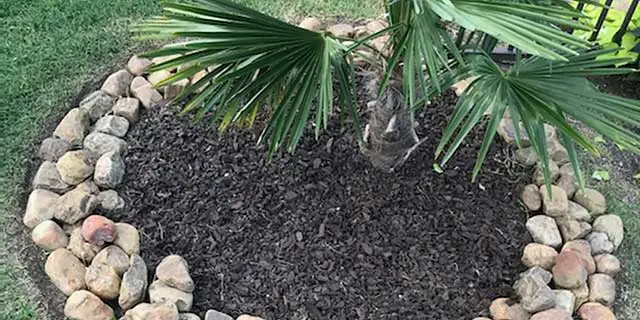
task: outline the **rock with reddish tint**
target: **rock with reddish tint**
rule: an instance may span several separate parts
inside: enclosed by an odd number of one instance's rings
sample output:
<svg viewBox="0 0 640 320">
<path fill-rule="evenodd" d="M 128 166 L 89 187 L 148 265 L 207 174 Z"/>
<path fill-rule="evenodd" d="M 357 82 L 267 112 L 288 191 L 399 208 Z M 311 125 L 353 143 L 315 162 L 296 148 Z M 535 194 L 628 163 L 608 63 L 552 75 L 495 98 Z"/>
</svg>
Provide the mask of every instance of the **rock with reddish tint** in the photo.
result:
<svg viewBox="0 0 640 320">
<path fill-rule="evenodd" d="M 187 262 L 181 257 L 177 255 L 171 255 L 164 258 L 156 268 L 156 278 L 168 286 L 178 289 L 184 292 L 191 293 L 195 289 L 195 285 L 189 273 Z"/>
<path fill-rule="evenodd" d="M 111 152 L 122 154 L 126 153 L 127 147 L 127 143 L 122 139 L 118 137 L 108 134 L 100 132 L 94 131 L 87 136 L 84 141 L 84 147 L 99 157 L 106 153 Z"/>
<path fill-rule="evenodd" d="M 112 108 L 116 99 L 103 91 L 99 90 L 92 93 L 83 99 L 79 104 L 79 108 L 87 112 L 91 121 L 95 121 L 109 112 Z"/>
<path fill-rule="evenodd" d="M 129 266 L 129 257 L 119 246 L 112 245 L 103 249 L 96 255 L 92 261 L 92 265 L 97 264 L 102 264 L 107 265 L 113 268 L 120 277 L 128 270 Z"/>
<path fill-rule="evenodd" d="M 530 267 L 538 266 L 546 270 L 551 270 L 551 269 L 555 263 L 556 258 L 558 254 L 556 250 L 549 246 L 536 243 L 530 243 L 525 246 L 522 258 L 520 259 L 525 266 Z"/>
<path fill-rule="evenodd" d="M 319 31 L 323 29 L 323 24 L 318 18 L 312 17 L 306 17 L 308 18 L 303 19 L 301 23 L 298 26 L 301 28 L 313 31 Z"/>
<path fill-rule="evenodd" d="M 85 281 L 88 289 L 95 294 L 103 299 L 108 300 L 114 299 L 118 297 L 120 285 L 120 279 L 114 268 L 108 265 L 102 264 L 94 264 L 92 263 L 87 270 L 85 277 Z"/>
<path fill-rule="evenodd" d="M 555 297 L 555 306 L 554 308 L 563 310 L 569 314 L 573 314 L 575 307 L 575 303 L 576 299 L 574 294 L 569 290 L 553 290 Z"/>
<path fill-rule="evenodd" d="M 136 254 L 133 254 L 130 259 L 128 269 L 124 274 L 122 278 L 119 294 L 118 303 L 123 310 L 131 309 L 139 303 L 143 301 L 148 286 L 147 267 L 142 258 Z"/>
<path fill-rule="evenodd" d="M 124 320 L 178 320 L 179 314 L 177 308 L 174 304 L 167 302 L 156 304 L 141 303 L 134 308 L 126 312 L 124 316 Z"/>
<path fill-rule="evenodd" d="M 571 250 L 567 250 L 561 252 L 556 259 L 556 263 L 552 269 L 554 283 L 559 287 L 568 289 L 577 288 L 585 284 L 587 280 L 588 274 L 585 263 L 579 253 Z"/>
<path fill-rule="evenodd" d="M 524 148 L 521 148 L 515 151 L 515 160 L 524 165 L 529 167 L 534 165 L 540 160 L 532 147 L 528 147 Z"/>
<path fill-rule="evenodd" d="M 539 191 L 542 197 L 543 208 L 543 212 L 549 216 L 558 217 L 562 216 L 567 214 L 569 210 L 569 205 L 567 195 L 563 189 L 554 185 L 551 185 L 551 192 L 549 193 L 545 184 L 539 187 Z"/>
<path fill-rule="evenodd" d="M 382 30 L 386 28 L 388 25 L 387 21 L 383 19 L 378 19 L 370 21 L 366 25 L 366 27 L 369 33 L 372 34 Z"/>
<path fill-rule="evenodd" d="M 613 277 L 621 270 L 621 264 L 618 258 L 610 254 L 601 254 L 594 256 L 594 258 L 596 265 L 596 271 L 599 273 L 606 274 Z"/>
<path fill-rule="evenodd" d="M 553 308 L 555 309 L 551 309 L 540 312 L 533 315 L 530 319 L 531 320 L 572 320 L 571 314 L 566 312 L 565 310 L 561 309 Z"/>
<path fill-rule="evenodd" d="M 624 236 L 624 230 L 622 221 L 620 217 L 616 215 L 610 214 L 597 217 L 593 223 L 593 231 L 598 232 L 605 233 L 608 237 L 609 241 L 613 243 L 615 250 L 620 246 L 623 240 Z"/>
<path fill-rule="evenodd" d="M 151 66 L 152 63 L 151 60 L 145 58 L 141 58 L 136 55 L 133 55 L 129 60 L 127 64 L 127 69 L 132 75 L 136 76 L 140 76 L 146 73 L 146 69 Z"/>
<path fill-rule="evenodd" d="M 609 239 L 607 234 L 600 232 L 592 232 L 586 236 L 586 239 L 589 243 L 592 249 L 592 254 L 595 255 L 607 253 L 612 253 L 614 250 L 614 245 Z"/>
<path fill-rule="evenodd" d="M 125 165 L 123 160 L 119 153 L 111 151 L 104 154 L 97 161 L 94 174 L 94 182 L 99 186 L 103 188 L 114 188 L 122 182 L 125 172 Z"/>
<path fill-rule="evenodd" d="M 66 248 L 75 255 L 79 259 L 88 265 L 93 260 L 97 253 L 101 251 L 102 247 L 97 245 L 92 244 L 86 241 L 85 240 L 82 234 L 82 228 L 78 227 L 72 231 L 69 240 L 69 244 Z"/>
<path fill-rule="evenodd" d="M 83 140 L 89 129 L 90 123 L 89 114 L 84 110 L 78 108 L 74 108 L 69 111 L 57 126 L 54 132 L 54 136 L 58 137 L 67 141 L 73 146 L 82 146 Z"/>
<path fill-rule="evenodd" d="M 138 99 L 134 98 L 127 97 L 118 99 L 116 103 L 113 108 L 114 115 L 123 117 L 127 119 L 130 123 L 134 123 L 138 121 L 139 115 L 139 107 L 140 103 Z"/>
<path fill-rule="evenodd" d="M 188 311 L 191 309 L 193 302 L 193 294 L 191 293 L 184 292 L 175 288 L 168 286 L 161 281 L 158 280 L 153 282 L 149 287 L 149 298 L 151 303 L 169 302 L 175 304 L 179 311 Z"/>
<path fill-rule="evenodd" d="M 589 211 L 592 216 L 598 216 L 604 214 L 606 211 L 606 200 L 602 194 L 596 190 L 588 188 L 584 188 L 583 190 L 577 190 L 574 196 L 574 201 L 578 203 L 584 207 Z"/>
<path fill-rule="evenodd" d="M 545 185 L 545 182 L 544 171 L 542 166 L 539 162 L 538 164 L 535 171 L 534 172 L 534 183 L 539 186 L 541 186 Z M 549 161 L 549 169 L 551 181 L 549 182 L 553 183 L 558 179 L 560 175 L 560 171 L 558 166 L 555 162 L 551 161 Z"/>
<path fill-rule="evenodd" d="M 69 240 L 63 229 L 55 222 L 50 220 L 46 220 L 41 223 L 34 228 L 31 235 L 34 242 L 35 243 L 44 250 L 51 251 L 62 248 L 66 248 L 68 244 Z"/>
<path fill-rule="evenodd" d="M 556 222 L 559 228 L 564 241 L 570 241 L 583 238 L 584 237 L 591 232 L 592 228 L 590 224 L 586 222 L 565 218 L 567 217 L 557 217 Z"/>
<path fill-rule="evenodd" d="M 50 209 L 56 202 L 60 196 L 53 192 L 42 189 L 35 189 L 30 194 L 28 198 L 25 213 L 23 217 L 23 223 L 30 228 L 34 228 L 42 222 L 52 219 L 54 212 Z"/>
<path fill-rule="evenodd" d="M 94 129 L 96 131 L 112 135 L 118 137 L 124 137 L 129 129 L 129 122 L 126 118 L 114 115 L 108 115 L 100 118 L 96 123 Z"/>
<path fill-rule="evenodd" d="M 72 148 L 71 144 L 67 141 L 63 139 L 55 137 L 49 137 L 44 140 L 41 144 L 38 153 L 38 157 L 44 160 L 55 162 L 64 154 Z"/>
<path fill-rule="evenodd" d="M 554 219 L 548 216 L 544 215 L 540 215 L 529 218 L 526 223 L 526 227 L 531 235 L 535 242 L 557 248 L 562 245 L 562 239 L 557 225 Z"/>
<path fill-rule="evenodd" d="M 116 238 L 117 234 L 114 222 L 107 218 L 103 216 L 97 215 L 91 215 L 84 220 L 82 227 L 82 232 L 83 238 L 88 242 L 100 246 L 107 242 L 113 242 Z"/>
<path fill-rule="evenodd" d="M 69 251 L 65 249 L 57 249 L 49 255 L 45 264 L 45 272 L 55 286 L 59 289 L 66 295 L 70 295 L 75 291 L 83 289 L 86 287 L 84 277 L 85 279 L 86 266 Z"/>
<path fill-rule="evenodd" d="M 73 293 L 67 300 L 64 309 L 64 313 L 67 318 L 71 320 L 113 320 L 115 317 L 113 310 L 102 301 L 99 297 L 88 291 L 84 290 L 80 290 Z"/>
<path fill-rule="evenodd" d="M 63 181 L 56 167 L 55 163 L 48 161 L 44 161 L 40 166 L 37 171 L 33 179 L 32 183 L 33 189 L 43 189 L 51 191 L 59 194 L 63 193 L 72 188 L 72 186 L 67 183 Z"/>
<path fill-rule="evenodd" d="M 130 224 L 122 223 L 115 223 L 117 237 L 113 243 L 113 244 L 118 246 L 124 250 L 129 256 L 140 253 L 140 236 L 138 230 Z"/>
<path fill-rule="evenodd" d="M 74 224 L 90 214 L 98 206 L 98 200 L 96 196 L 98 189 L 92 181 L 86 181 L 57 199 L 54 207 L 50 208 L 54 211 L 55 218 L 68 224 Z"/>
<path fill-rule="evenodd" d="M 583 320 L 617 320 L 614 314 L 609 308 L 598 303 L 589 302 L 584 304 L 578 309 L 577 313 L 579 317 Z"/>
<path fill-rule="evenodd" d="M 589 222 L 593 220 L 587 209 L 583 207 L 579 204 L 575 202 L 571 201 L 569 201 L 569 210 L 566 216 L 568 218 L 576 220 L 581 221 Z"/>
<path fill-rule="evenodd" d="M 568 241 L 563 247 L 561 251 L 573 251 L 579 254 L 584 263 L 588 273 L 591 274 L 595 272 L 595 262 L 592 256 L 591 248 L 588 242 L 585 240 L 578 240 Z"/>
<path fill-rule="evenodd" d="M 610 307 L 612 306 L 616 296 L 616 287 L 614 279 L 610 276 L 606 274 L 601 274 L 597 273 L 590 276 L 588 280 L 588 285 L 590 289 L 589 300 L 591 302 L 596 302 Z"/>
<path fill-rule="evenodd" d="M 337 37 L 344 38 L 349 38 L 353 37 L 355 31 L 353 26 L 349 24 L 339 23 L 327 28 L 327 32 Z"/>
<path fill-rule="evenodd" d="M 565 175 L 561 174 L 559 178 L 556 182 L 556 185 L 560 188 L 564 190 L 567 195 L 568 198 L 571 199 L 573 198 L 575 193 L 577 189 L 577 182 L 575 176 L 569 175 Z"/>
<path fill-rule="evenodd" d="M 541 209 L 542 205 L 542 198 L 538 187 L 533 184 L 525 186 L 521 194 L 521 199 L 529 211 L 537 211 Z"/>
<path fill-rule="evenodd" d="M 82 182 L 90 176 L 94 170 L 94 160 L 89 152 L 85 150 L 74 150 L 66 153 L 60 158 L 56 164 L 56 167 L 62 180 L 68 184 L 72 185 L 76 185 Z"/>
<path fill-rule="evenodd" d="M 114 97 L 126 96 L 128 93 L 128 89 L 133 79 L 133 75 L 128 72 L 128 71 L 123 69 L 116 72 L 107 77 L 101 88 L 101 90 L 109 94 Z"/>
<path fill-rule="evenodd" d="M 144 107 L 149 108 L 156 106 L 162 99 L 162 95 L 155 89 L 153 87 L 145 78 L 141 77 L 136 77 L 131 83 L 131 88 L 130 86 L 131 94 L 136 98 L 137 98 Z"/>
<path fill-rule="evenodd" d="M 521 304 L 524 310 L 530 313 L 534 313 L 553 308 L 555 304 L 555 295 L 552 290 L 540 276 L 528 276 L 517 281 L 513 288 L 521 299 Z"/>
</svg>

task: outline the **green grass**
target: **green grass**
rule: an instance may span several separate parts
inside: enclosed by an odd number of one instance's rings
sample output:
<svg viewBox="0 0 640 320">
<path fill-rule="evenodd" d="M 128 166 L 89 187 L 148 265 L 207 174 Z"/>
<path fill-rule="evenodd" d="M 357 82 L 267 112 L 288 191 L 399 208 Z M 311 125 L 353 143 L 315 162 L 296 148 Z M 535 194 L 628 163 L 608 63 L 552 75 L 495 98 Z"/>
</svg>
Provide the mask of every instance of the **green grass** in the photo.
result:
<svg viewBox="0 0 640 320">
<path fill-rule="evenodd" d="M 128 31 L 132 24 L 159 12 L 159 0 L 114 0 L 106 1 L 84 0 L 0 0 L 0 89 L 0 228 L 8 230 L 8 225 L 21 227 L 13 215 L 15 209 L 20 207 L 17 197 L 25 172 L 24 162 L 27 155 L 35 151 L 32 144 L 46 118 L 70 107 L 67 104 L 82 85 L 97 75 L 105 72 L 117 63 L 123 66 L 129 54 L 145 47 L 135 40 Z M 0 320 L 44 319 L 42 315 L 36 317 L 36 301 L 31 301 L 31 290 L 22 270 L 15 262 L 17 241 L 2 231 L 0 235 Z M 381 1 L 359 0 L 245 0 L 241 2 L 269 14 L 289 19 L 296 19 L 308 15 L 323 17 L 343 16 L 355 19 L 373 17 L 380 13 Z"/>
</svg>

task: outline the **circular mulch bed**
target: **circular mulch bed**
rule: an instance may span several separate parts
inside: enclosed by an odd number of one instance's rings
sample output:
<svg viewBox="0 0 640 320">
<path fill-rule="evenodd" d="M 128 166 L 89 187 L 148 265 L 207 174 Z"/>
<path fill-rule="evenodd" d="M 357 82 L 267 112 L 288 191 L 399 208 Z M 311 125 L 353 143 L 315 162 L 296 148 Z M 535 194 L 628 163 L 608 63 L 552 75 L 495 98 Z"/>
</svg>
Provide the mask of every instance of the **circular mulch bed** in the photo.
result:
<svg viewBox="0 0 640 320">
<path fill-rule="evenodd" d="M 531 241 L 525 227 L 525 217 L 514 193 L 528 181 L 524 172 L 509 159 L 507 146 L 497 138 L 476 184 L 469 179 L 482 137 L 482 129 L 472 133 L 441 175 L 432 170 L 434 149 L 455 103 L 455 95 L 449 92 L 417 115 L 420 136 L 430 137 L 396 175 L 376 171 L 359 152 L 352 133 L 340 126 L 338 120 L 316 141 L 311 132 L 303 139 L 294 155 L 278 154 L 267 164 L 265 147 L 255 145 L 262 123 L 251 129 L 236 129 L 221 135 L 207 123 L 194 124 L 189 117 L 178 117 L 175 109 L 163 108 L 147 112 L 128 134 L 129 151 L 125 159 L 128 174 L 118 190 L 129 205 L 124 212 L 109 218 L 138 226 L 142 234 L 142 255 L 151 270 L 168 254 L 180 254 L 187 260 L 196 285 L 194 311 L 200 313 L 210 308 L 233 314 L 250 313 L 269 319 L 367 319 L 372 318 L 465 319 L 484 311 L 493 297 L 509 295 L 515 277 L 521 269 L 520 258 L 523 246 Z"/>
</svg>

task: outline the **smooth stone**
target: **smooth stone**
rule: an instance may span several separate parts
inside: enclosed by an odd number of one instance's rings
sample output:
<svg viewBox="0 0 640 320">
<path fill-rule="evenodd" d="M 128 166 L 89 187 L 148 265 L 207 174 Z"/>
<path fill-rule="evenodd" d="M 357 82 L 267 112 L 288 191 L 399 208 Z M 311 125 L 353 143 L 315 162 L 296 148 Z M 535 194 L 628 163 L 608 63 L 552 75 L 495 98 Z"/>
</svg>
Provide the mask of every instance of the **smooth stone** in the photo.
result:
<svg viewBox="0 0 640 320">
<path fill-rule="evenodd" d="M 123 117 L 127 119 L 130 123 L 134 123 L 138 121 L 139 115 L 139 107 L 140 103 L 138 99 L 129 97 L 127 97 L 118 99 L 116 103 L 113 108 L 114 115 Z"/>
<path fill-rule="evenodd" d="M 33 189 L 43 189 L 51 191 L 59 194 L 63 193 L 72 188 L 71 185 L 63 181 L 56 167 L 55 163 L 48 161 L 44 161 L 40 166 L 36 173 L 32 182 Z"/>
<path fill-rule="evenodd" d="M 159 264 L 156 269 L 156 278 L 168 286 L 178 289 L 185 292 L 190 293 L 194 291 L 195 285 L 189 273 L 187 262 L 181 257 L 177 255 L 171 255 L 164 258 Z"/>
<path fill-rule="evenodd" d="M 515 153 L 515 159 L 520 163 L 528 167 L 535 165 L 539 160 L 539 159 L 535 151 L 532 147 L 527 147 L 525 148 L 519 148 Z"/>
<path fill-rule="evenodd" d="M 90 214 L 98 206 L 98 200 L 95 194 L 98 192 L 97 186 L 90 181 L 85 181 L 84 183 L 80 184 L 70 191 L 58 198 L 55 204 L 51 209 L 54 213 L 55 218 L 69 224 L 74 224 Z"/>
<path fill-rule="evenodd" d="M 568 312 L 562 309 L 554 308 L 555 309 L 551 309 L 540 312 L 533 315 L 530 319 L 531 320 L 572 320 L 571 313 L 566 313 Z"/>
<path fill-rule="evenodd" d="M 171 100 L 177 97 L 184 89 L 189 83 L 189 79 L 184 79 L 177 81 L 164 87 L 164 99 L 167 100 Z"/>
<path fill-rule="evenodd" d="M 596 218 L 593 223 L 593 231 L 605 233 L 613 244 L 616 251 L 623 241 L 624 236 L 624 232 L 623 223 L 620 217 L 616 215 L 610 214 L 606 214 L 608 215 L 603 215 Z"/>
<path fill-rule="evenodd" d="M 598 303 L 589 302 L 584 304 L 578 309 L 577 313 L 579 317 L 583 320 L 616 320 L 614 313 L 608 308 Z"/>
<path fill-rule="evenodd" d="M 590 214 L 587 209 L 583 207 L 579 204 L 575 202 L 571 201 L 569 201 L 569 210 L 567 216 L 567 217 L 575 220 L 588 222 L 592 221 L 592 218 Z"/>
<path fill-rule="evenodd" d="M 596 271 L 599 273 L 606 274 L 613 277 L 618 274 L 621 269 L 621 264 L 618 258 L 613 255 L 609 254 L 601 254 L 594 256 L 594 258 L 596 265 Z"/>
<path fill-rule="evenodd" d="M 123 69 L 119 70 L 107 77 L 101 88 L 101 90 L 115 97 L 126 96 L 128 92 L 129 85 L 130 85 L 134 76 L 127 71 Z"/>
<path fill-rule="evenodd" d="M 140 252 L 140 237 L 139 233 L 137 229 L 131 225 L 126 223 L 115 223 L 116 232 L 117 236 L 113 243 L 123 249 L 128 255 L 139 254 Z"/>
<path fill-rule="evenodd" d="M 141 58 L 136 55 L 133 55 L 129 60 L 127 64 L 127 69 L 132 75 L 136 76 L 140 76 L 146 73 L 146 69 L 151 66 L 152 63 L 151 60 L 145 58 Z"/>
<path fill-rule="evenodd" d="M 54 250 L 67 247 L 69 240 L 63 229 L 59 225 L 53 221 L 48 220 L 42 222 L 34 228 L 31 234 L 32 240 L 41 248 L 48 251 L 54 251 Z"/>
<path fill-rule="evenodd" d="M 90 121 L 89 114 L 84 110 L 77 108 L 73 108 L 68 112 L 55 129 L 54 136 L 58 137 L 67 141 L 73 146 L 82 146 L 83 141 L 87 132 L 89 131 Z"/>
<path fill-rule="evenodd" d="M 45 139 L 44 139 L 40 146 L 38 153 L 38 157 L 44 160 L 55 162 L 68 151 L 72 148 L 72 145 L 67 141 L 63 139 L 55 137 L 50 137 Z"/>
<path fill-rule="evenodd" d="M 103 188 L 114 188 L 122 182 L 125 172 L 125 165 L 123 160 L 119 153 L 111 151 L 104 154 L 99 158 L 95 166 L 94 181 L 97 185 Z"/>
<path fill-rule="evenodd" d="M 530 184 L 525 186 L 521 194 L 521 199 L 529 211 L 537 211 L 541 209 L 542 205 L 542 197 L 539 191 L 539 188 L 534 184 Z"/>
<path fill-rule="evenodd" d="M 543 212 L 550 216 L 557 217 L 562 216 L 567 214 L 569 210 L 569 207 L 567 195 L 563 189 L 554 185 L 551 185 L 551 192 L 550 195 L 545 185 L 539 187 L 539 191 L 542 197 L 543 207 Z"/>
<path fill-rule="evenodd" d="M 589 302 L 596 302 L 604 305 L 610 307 L 612 306 L 615 300 L 616 294 L 616 287 L 614 279 L 610 276 L 606 274 L 601 274 L 597 273 L 590 276 L 588 280 L 588 285 L 590 289 L 589 298 Z"/>
<path fill-rule="evenodd" d="M 175 59 L 180 57 L 182 55 L 176 54 L 174 55 L 170 55 L 166 56 L 156 57 L 151 60 L 153 66 L 157 66 L 158 65 Z M 172 68 L 164 69 L 172 72 L 176 71 L 177 67 L 170 67 Z"/>
<path fill-rule="evenodd" d="M 35 189 L 30 194 L 28 198 L 25 213 L 23 217 L 23 224 L 30 228 L 34 228 L 43 222 L 53 218 L 54 212 L 50 209 L 57 201 L 60 195 L 50 191 L 42 189 Z"/>
<path fill-rule="evenodd" d="M 115 319 L 114 311 L 98 297 L 89 291 L 83 290 L 75 292 L 68 298 L 64 307 L 64 313 L 67 318 L 71 320 L 111 320 Z"/>
<path fill-rule="evenodd" d="M 84 239 L 88 242 L 95 245 L 102 246 L 106 242 L 113 242 L 117 235 L 115 226 L 114 222 L 107 218 L 103 216 L 97 215 L 91 215 L 85 219 L 82 225 L 82 234 Z"/>
<path fill-rule="evenodd" d="M 549 246 L 541 244 L 535 243 L 530 243 L 525 246 L 521 260 L 525 266 L 530 267 L 538 266 L 546 270 L 550 270 L 555 264 L 556 258 L 558 254 L 556 250 Z"/>
<path fill-rule="evenodd" d="M 130 259 L 128 269 L 123 275 L 120 288 L 118 303 L 123 310 L 127 310 L 132 308 L 139 303 L 143 301 L 148 286 L 147 267 L 143 259 L 138 254 L 133 254 Z"/>
<path fill-rule="evenodd" d="M 167 301 L 176 305 L 179 311 L 188 311 L 191 309 L 193 302 L 193 294 L 182 291 L 168 286 L 161 281 L 157 280 L 152 283 L 149 287 L 149 295 L 151 303 L 158 303 Z"/>
<path fill-rule="evenodd" d="M 386 28 L 388 25 L 387 21 L 383 19 L 378 19 L 370 21 L 366 25 L 366 27 L 369 33 L 372 34 L 382 30 Z"/>
<path fill-rule="evenodd" d="M 115 269 L 109 265 L 101 264 L 94 264 L 92 263 L 87 270 L 85 277 L 85 281 L 88 289 L 101 298 L 107 300 L 111 300 L 117 298 L 119 294 L 120 283 L 120 279 Z"/>
<path fill-rule="evenodd" d="M 511 319 L 524 320 L 529 319 L 530 315 L 528 312 L 523 309 L 521 305 L 510 299 L 506 298 L 496 298 L 491 304 L 489 308 L 490 313 L 494 319 Z"/>
<path fill-rule="evenodd" d="M 112 135 L 118 137 L 124 137 L 129 129 L 129 121 L 125 118 L 120 116 L 112 115 L 108 115 L 100 118 L 96 123 L 94 129 L 96 131 Z"/>
<path fill-rule="evenodd" d="M 535 242 L 557 248 L 562 245 L 562 239 L 557 225 L 554 219 L 550 217 L 543 215 L 540 215 L 529 218 L 526 223 L 526 227 L 529 232 L 533 238 Z"/>
<path fill-rule="evenodd" d="M 523 279 L 527 277 L 537 277 L 541 280 L 546 284 L 547 284 L 551 281 L 553 276 L 552 273 L 540 267 L 536 266 L 534 266 L 519 274 L 519 279 Z"/>
<path fill-rule="evenodd" d="M 547 151 L 549 156 L 553 161 L 559 165 L 563 165 L 570 162 L 569 155 L 567 149 L 557 140 L 552 140 L 547 142 Z"/>
<path fill-rule="evenodd" d="M 326 31 L 336 37 L 345 38 L 350 38 L 354 36 L 355 31 L 353 26 L 349 24 L 340 23 L 329 27 Z"/>
<path fill-rule="evenodd" d="M 544 186 L 545 182 L 544 171 L 541 164 L 539 162 L 534 172 L 534 183 L 539 186 Z M 551 161 L 549 161 L 549 168 L 551 181 L 549 182 L 553 183 L 558 179 L 560 175 L 560 171 L 558 166 L 555 162 Z"/>
<path fill-rule="evenodd" d="M 137 77 L 132 81 L 130 90 L 133 96 L 139 100 L 142 105 L 146 108 L 151 108 L 157 105 L 162 99 L 162 95 L 156 90 L 152 86 L 145 78 L 141 77 Z"/>
<path fill-rule="evenodd" d="M 127 147 L 127 143 L 122 139 L 118 137 L 104 133 L 94 131 L 87 136 L 84 141 L 84 145 L 86 149 L 92 152 L 97 156 L 101 156 L 106 153 L 110 152 L 114 152 L 120 154 L 126 153 Z"/>
<path fill-rule="evenodd" d="M 114 104 L 115 100 L 112 96 L 103 91 L 99 90 L 90 94 L 83 99 L 79 104 L 79 108 L 87 112 L 91 121 L 95 121 L 109 112 L 112 108 Z"/>
<path fill-rule="evenodd" d="M 67 249 L 75 255 L 79 259 L 84 262 L 88 264 L 92 262 L 97 253 L 101 251 L 102 247 L 97 245 L 92 244 L 86 241 L 85 240 L 82 234 L 82 228 L 77 228 L 72 231 Z"/>
<path fill-rule="evenodd" d="M 125 202 L 123 198 L 119 196 L 116 190 L 108 189 L 110 190 L 101 191 L 97 196 L 99 203 L 97 209 L 98 212 L 110 214 L 122 212 L 125 207 Z"/>
<path fill-rule="evenodd" d="M 147 80 L 152 86 L 156 87 L 158 83 L 172 76 L 172 73 L 167 70 L 161 70 L 159 71 L 153 72 L 148 75 Z M 156 89 L 158 89 L 161 93 L 164 92 L 164 87 L 160 87 Z"/>
<path fill-rule="evenodd" d="M 582 260 L 589 275 L 595 273 L 596 268 L 595 263 L 592 256 L 591 248 L 588 242 L 582 239 L 577 239 L 579 240 L 574 240 L 566 242 L 562 248 L 561 252 L 566 251 L 572 251 L 578 253 Z"/>
<path fill-rule="evenodd" d="M 612 253 L 614 250 L 614 245 L 609 239 L 607 233 L 597 232 L 592 232 L 586 236 L 586 239 L 589 243 L 592 249 L 592 254 L 595 255 L 606 253 Z"/>
<path fill-rule="evenodd" d="M 301 28 L 306 29 L 312 31 L 321 31 L 323 28 L 323 24 L 318 18 L 312 17 L 308 17 L 304 19 L 303 19 L 301 23 L 298 26 Z"/>
<path fill-rule="evenodd" d="M 587 282 L 588 273 L 583 260 L 579 253 L 571 250 L 567 250 L 560 253 L 556 259 L 556 263 L 552 269 L 554 283 L 559 287 L 569 289 L 578 288 Z"/>
<path fill-rule="evenodd" d="M 62 180 L 66 183 L 72 185 L 78 185 L 89 177 L 94 172 L 94 160 L 89 152 L 85 150 L 74 150 L 66 153 L 60 158 L 56 164 L 56 167 Z"/>
<path fill-rule="evenodd" d="M 224 313 L 214 310 L 210 310 L 206 312 L 204 320 L 232 320 L 234 319 L 230 316 Z"/>
<path fill-rule="evenodd" d="M 167 302 L 156 304 L 142 303 L 133 308 L 129 310 L 125 313 L 124 320 L 178 320 L 179 314 L 177 308 L 174 304 Z"/>
<path fill-rule="evenodd" d="M 607 208 L 606 204 L 606 200 L 602 194 L 596 190 L 588 188 L 584 188 L 583 190 L 577 190 L 574 196 L 574 201 L 578 203 L 587 209 L 590 213 L 594 217 L 605 213 Z"/>
<path fill-rule="evenodd" d="M 86 288 L 85 279 L 85 275 L 86 269 L 83 263 L 79 260 L 69 251 L 65 249 L 57 249 L 50 254 L 47 259 L 45 265 L 45 272 L 55 286 L 67 296 L 78 290 Z"/>
<path fill-rule="evenodd" d="M 555 308 L 564 310 L 570 315 L 574 313 L 575 307 L 575 301 L 576 299 L 574 294 L 569 290 L 562 290 L 558 289 L 553 291 L 555 295 Z"/>
<path fill-rule="evenodd" d="M 590 233 L 592 229 L 591 225 L 587 222 L 569 219 L 562 217 L 557 217 L 556 221 L 564 241 L 570 241 L 583 238 Z"/>
<path fill-rule="evenodd" d="M 120 277 L 129 269 L 129 263 L 130 257 L 119 247 L 114 245 L 110 245 L 99 252 L 94 258 L 91 263 L 92 265 L 97 264 L 102 264 L 107 265 L 113 268 Z"/>
<path fill-rule="evenodd" d="M 575 176 L 561 174 L 557 181 L 556 180 L 556 185 L 560 188 L 564 190 L 568 198 L 571 199 L 574 197 L 576 191 L 578 186 L 577 183 Z"/>
</svg>

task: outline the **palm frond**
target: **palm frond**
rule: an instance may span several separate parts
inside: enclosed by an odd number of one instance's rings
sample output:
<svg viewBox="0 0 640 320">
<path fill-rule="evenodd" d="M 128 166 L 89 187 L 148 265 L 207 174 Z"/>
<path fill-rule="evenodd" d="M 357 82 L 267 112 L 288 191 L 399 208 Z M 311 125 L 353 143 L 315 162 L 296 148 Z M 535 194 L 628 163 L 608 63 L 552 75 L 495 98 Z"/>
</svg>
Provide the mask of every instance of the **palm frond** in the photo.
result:
<svg viewBox="0 0 640 320">
<path fill-rule="evenodd" d="M 273 108 L 259 141 L 268 143 L 271 153 L 284 144 L 289 151 L 293 151 L 311 115 L 315 116 L 316 135 L 326 126 L 333 107 L 333 74 L 338 79 L 341 110 L 358 120 L 355 103 L 354 77 L 346 47 L 328 35 L 303 29 L 226 0 L 189 0 L 163 2 L 164 16 L 152 19 L 134 28 L 141 37 L 166 39 L 185 38 L 184 42 L 168 45 L 160 49 L 146 53 L 145 57 L 180 56 L 149 68 L 150 72 L 182 66 L 188 66 L 157 85 L 162 86 L 190 77 L 204 70 L 209 70 L 208 74 L 198 81 L 188 86 L 174 101 L 179 101 L 186 97 L 191 97 L 183 111 L 195 112 L 199 120 L 205 119 L 219 123 L 222 130 L 232 123 L 255 118 L 258 108 L 266 103 Z M 359 134 L 359 124 L 355 129 Z"/>
</svg>

